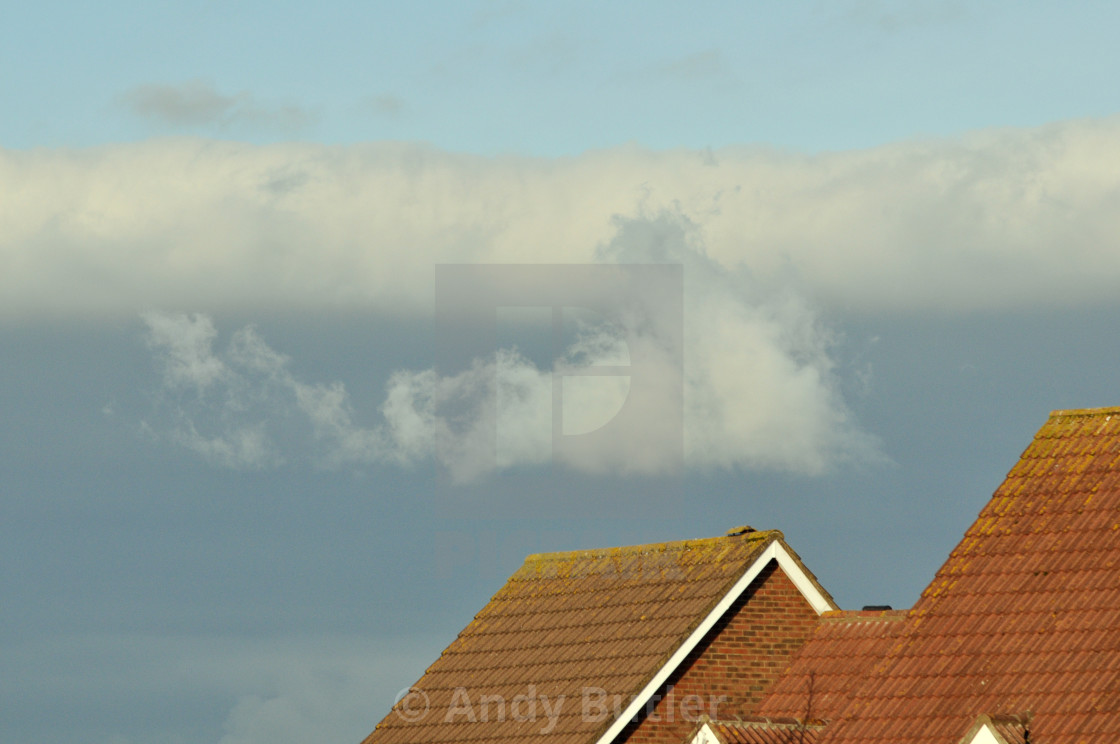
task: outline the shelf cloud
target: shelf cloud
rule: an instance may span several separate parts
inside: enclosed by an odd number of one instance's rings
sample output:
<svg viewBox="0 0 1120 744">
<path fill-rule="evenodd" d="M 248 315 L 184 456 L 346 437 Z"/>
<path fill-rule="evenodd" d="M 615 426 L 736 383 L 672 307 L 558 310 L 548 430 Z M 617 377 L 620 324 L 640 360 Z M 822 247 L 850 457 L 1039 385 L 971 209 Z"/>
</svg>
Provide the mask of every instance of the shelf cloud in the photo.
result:
<svg viewBox="0 0 1120 744">
<path fill-rule="evenodd" d="M 433 312 L 436 264 L 678 264 L 684 275 L 683 368 L 660 367 L 658 384 L 682 391 L 683 463 L 699 469 L 765 468 L 817 474 L 842 461 L 879 458 L 876 441 L 861 431 L 839 390 L 836 336 L 826 320 L 830 308 L 874 314 L 957 313 L 1108 302 L 1120 277 L 1120 177 L 1110 165 L 1120 154 L 1120 119 L 1067 122 L 1034 129 L 978 132 L 955 140 L 911 141 L 862 151 L 803 155 L 749 148 L 655 152 L 626 146 L 565 159 L 468 156 L 412 144 L 386 143 L 341 147 L 301 144 L 256 146 L 188 138 L 79 150 L 0 151 L 0 232 L 0 317 L 112 317 L 145 309 L 146 341 L 161 366 L 159 409 L 146 424 L 148 432 L 231 468 L 270 468 L 307 458 L 324 467 L 435 462 L 458 481 L 553 459 L 553 381 L 557 366 L 572 359 L 534 360 L 512 346 L 457 369 L 402 369 L 386 381 L 379 411 L 356 411 L 341 383 L 298 379 L 285 358 L 251 327 L 235 329 L 221 345 L 215 317 L 307 308 L 425 317 Z M 621 436 L 570 467 L 590 471 L 657 473 L 666 464 L 639 441 Z M 569 399 L 565 419 L 593 427 L 627 392 L 610 382 Z M 624 336 L 599 328 L 563 352 L 588 366 L 613 363 Z M 652 403 L 640 412 L 650 426 L 680 413 Z M 653 337 L 630 328 L 626 343 L 651 344 Z"/>
<path fill-rule="evenodd" d="M 467 262 L 527 263 L 586 262 L 615 235 L 614 219 L 647 217 L 670 211 L 698 226 L 709 258 L 728 271 L 747 271 L 762 288 L 796 286 L 815 301 L 871 312 L 968 310 L 1078 304 L 1108 299 L 1120 276 L 1120 178 L 1111 165 L 1120 154 L 1120 118 L 1059 123 L 1032 129 L 980 131 L 957 139 L 904 142 L 860 151 L 808 155 L 753 148 L 655 152 L 627 146 L 560 159 L 470 156 L 401 142 L 342 146 L 287 144 L 260 146 L 197 139 L 167 139 L 96 148 L 0 151 L 0 227 L 5 238 L 0 248 L 0 314 L 130 312 L 140 307 L 210 308 L 291 305 L 367 307 L 405 313 L 430 312 L 433 264 Z"/>
</svg>

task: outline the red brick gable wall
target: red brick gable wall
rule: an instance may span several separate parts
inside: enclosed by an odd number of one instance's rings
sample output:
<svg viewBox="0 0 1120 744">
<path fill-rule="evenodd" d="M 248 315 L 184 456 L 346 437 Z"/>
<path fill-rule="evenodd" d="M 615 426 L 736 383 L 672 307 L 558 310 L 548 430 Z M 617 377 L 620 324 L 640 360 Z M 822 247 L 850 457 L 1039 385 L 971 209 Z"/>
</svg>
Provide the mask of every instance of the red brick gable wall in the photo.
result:
<svg viewBox="0 0 1120 744">
<path fill-rule="evenodd" d="M 681 744 L 696 727 L 699 715 L 731 720 L 754 714 L 763 694 L 788 665 L 792 656 L 815 631 L 818 615 L 783 571 L 772 561 L 684 661 L 657 697 L 658 702 L 647 705 L 641 719 L 624 730 L 618 741 L 630 744 Z"/>
</svg>

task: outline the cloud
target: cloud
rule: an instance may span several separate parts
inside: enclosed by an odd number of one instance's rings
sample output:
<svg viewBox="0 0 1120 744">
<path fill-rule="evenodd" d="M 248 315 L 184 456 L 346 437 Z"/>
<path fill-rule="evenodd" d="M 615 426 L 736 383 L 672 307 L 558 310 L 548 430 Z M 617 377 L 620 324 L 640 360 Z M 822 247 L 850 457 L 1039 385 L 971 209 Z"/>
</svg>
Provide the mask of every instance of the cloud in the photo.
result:
<svg viewBox="0 0 1120 744">
<path fill-rule="evenodd" d="M 365 103 L 365 107 L 376 116 L 388 118 L 397 118 L 406 110 L 406 103 L 404 99 L 396 95 L 385 93 L 368 98 Z"/>
<path fill-rule="evenodd" d="M 478 361 L 459 374 L 440 376 L 434 370 L 398 371 L 388 382 L 380 419 L 372 426 L 359 425 L 348 393 L 342 383 L 318 384 L 299 381 L 289 369 L 289 359 L 270 348 L 251 325 L 235 332 L 224 350 L 211 350 L 214 327 L 210 317 L 198 315 L 146 313 L 147 343 L 153 350 L 163 378 L 154 419 L 144 422 L 149 433 L 190 449 L 215 464 L 233 468 L 252 469 L 311 459 L 317 466 L 331 468 L 369 464 L 393 464 L 406 467 L 432 463 L 443 467 L 456 481 L 467 481 L 497 469 L 546 462 L 551 454 L 551 412 L 552 379 L 513 350 L 504 350 L 489 362 Z M 500 430 L 507 445 L 495 450 L 492 445 L 494 432 Z"/>
<path fill-rule="evenodd" d="M 1120 119 L 1069 122 L 1033 129 L 978 132 L 959 139 L 907 142 L 862 151 L 808 155 L 747 148 L 654 152 L 628 146 L 558 160 L 460 155 L 418 145 L 385 143 L 345 147 L 293 144 L 262 147 L 182 138 L 84 150 L 0 151 L 0 263 L 0 317 L 136 312 L 138 308 L 188 308 L 206 315 L 149 315 L 148 340 L 160 360 L 163 385 L 150 431 L 226 466 L 263 469 L 310 458 L 321 467 L 436 463 L 458 480 L 551 460 L 551 360 L 531 360 L 515 348 L 456 370 L 403 370 L 387 381 L 380 409 L 358 413 L 342 385 L 297 380 L 287 360 L 247 327 L 221 345 L 211 315 L 314 307 L 422 317 L 432 313 L 434 264 L 555 264 L 671 262 L 686 267 L 684 377 L 674 378 L 665 364 L 658 384 L 684 391 L 684 463 L 695 468 L 762 467 L 815 473 L 845 459 L 874 456 L 875 444 L 862 435 L 836 389 L 836 341 L 821 320 L 833 308 L 870 313 L 955 313 L 1113 302 L 1120 279 L 1120 176 L 1110 164 L 1120 156 Z M 656 459 L 625 437 L 571 465 L 587 471 L 656 472 Z M 573 384 L 564 419 L 578 429 L 592 427 L 623 393 Z M 587 335 L 605 356 L 618 336 Z M 656 341 L 626 328 L 638 352 Z M 650 421 L 663 410 L 651 404 L 644 410 Z"/>
<path fill-rule="evenodd" d="M 657 74 L 681 80 L 685 82 L 694 82 L 708 78 L 733 77 L 720 51 L 716 49 L 710 49 L 681 57 L 664 64 L 655 70 Z"/>
<path fill-rule="evenodd" d="M 228 660 L 210 659 L 215 680 L 226 674 L 242 681 L 239 698 L 226 719 L 219 744 L 305 744 L 310 741 L 361 741 L 390 710 L 399 688 L 411 683 L 439 651 L 443 639 L 422 636 L 387 639 L 337 637 L 284 639 L 268 648 L 263 644 L 247 644 Z M 251 673 L 231 671 L 239 656 Z"/>
<path fill-rule="evenodd" d="M 199 81 L 192 81 L 177 86 L 149 84 L 133 88 L 122 96 L 122 102 L 136 114 L 168 124 L 182 126 L 213 124 L 226 116 L 238 103 L 238 97 L 219 94 L 212 86 Z"/>
<path fill-rule="evenodd" d="M 215 329 L 209 316 L 146 313 L 147 343 L 155 352 L 163 380 L 161 411 L 150 429 L 220 465 L 255 469 L 311 457 L 320 466 L 333 468 L 366 464 L 437 465 L 460 483 L 494 472 L 555 461 L 581 471 L 654 474 L 665 472 L 676 460 L 641 435 L 681 416 L 673 401 L 683 398 L 684 464 L 697 469 L 767 468 L 816 474 L 841 461 L 876 459 L 878 446 L 853 421 L 837 389 L 831 358 L 833 339 L 806 304 L 791 293 L 768 298 L 706 256 L 696 226 L 672 213 L 651 218 L 617 221 L 617 236 L 599 250 L 598 261 L 614 263 L 671 262 L 685 265 L 684 376 L 676 354 L 666 350 L 663 331 L 643 316 L 578 322 L 574 336 L 555 364 L 538 365 L 511 347 L 477 359 L 457 373 L 400 369 L 388 379 L 376 421 L 362 426 L 342 383 L 307 383 L 294 377 L 287 357 L 272 350 L 251 325 L 235 332 L 222 352 L 213 351 Z M 630 396 L 630 377 L 578 377 L 587 368 L 625 364 L 643 359 L 632 371 L 653 394 L 642 398 L 633 428 L 580 455 L 556 450 L 553 439 L 554 371 L 566 370 L 563 427 L 565 434 L 584 434 L 610 422 Z"/>
<path fill-rule="evenodd" d="M 954 0 L 943 0 L 918 4 L 907 4 L 887 3 L 880 0 L 853 0 L 848 2 L 823 4 L 816 9 L 825 15 L 860 26 L 870 26 L 884 32 L 893 33 L 958 22 L 967 17 L 969 8 Z"/>
<path fill-rule="evenodd" d="M 817 474 L 840 462 L 878 460 L 876 440 L 860 430 L 840 396 L 832 359 L 836 338 L 798 294 L 785 290 L 773 294 L 744 272 L 732 272 L 710 257 L 698 225 L 668 212 L 653 218 L 617 221 L 617 236 L 599 251 L 601 260 L 624 262 L 667 261 L 684 265 L 684 374 L 683 382 L 685 463 L 694 468 L 764 468 Z"/>
<path fill-rule="evenodd" d="M 262 421 L 255 419 L 249 409 L 260 391 L 251 387 L 258 382 L 248 378 L 242 370 L 225 362 L 214 353 L 212 346 L 217 331 L 208 316 L 147 312 L 143 317 L 147 330 L 146 343 L 155 355 L 161 370 L 167 397 L 161 397 L 161 405 L 173 423 L 162 435 L 212 461 L 229 467 L 257 469 L 279 464 L 283 461 L 273 446 Z M 231 363 L 253 372 L 252 360 L 246 361 L 240 351 L 253 329 L 247 329 L 237 337 L 230 358 Z M 145 421 L 145 430 L 159 436 L 157 429 Z"/>
<path fill-rule="evenodd" d="M 286 131 L 299 131 L 308 125 L 312 118 L 309 112 L 296 105 L 263 105 L 251 94 L 244 91 L 232 95 L 222 94 L 212 84 L 199 80 L 192 80 L 178 85 L 150 84 L 138 86 L 121 95 L 119 101 L 134 114 L 158 124 L 178 128 L 193 128 L 213 126 L 225 128 L 238 124 L 259 128 Z"/>
<path fill-rule="evenodd" d="M 425 314 L 431 312 L 433 263 L 587 263 L 613 237 L 615 216 L 633 218 L 669 210 L 698 226 L 709 258 L 727 271 L 748 273 L 767 292 L 793 285 L 815 303 L 870 312 L 952 312 L 1109 302 L 1120 279 L 1120 176 L 1110 164 L 1120 158 L 1120 118 L 1068 122 L 1032 129 L 977 132 L 958 139 L 905 142 L 859 151 L 808 155 L 755 148 L 656 152 L 626 146 L 562 159 L 469 156 L 412 144 L 384 143 L 339 147 L 305 144 L 260 146 L 179 138 L 81 150 L 0 151 L 0 235 L 0 314 L 128 312 L 151 306 L 204 309 L 318 306 Z"/>
<path fill-rule="evenodd" d="M 194 387 L 203 391 L 228 373 L 226 366 L 213 355 L 212 343 L 217 332 L 210 318 L 199 315 L 169 315 L 152 312 L 143 315 L 148 328 L 147 342 L 150 348 L 162 349 L 165 353 L 161 355 L 164 379 L 171 388 Z"/>
<path fill-rule="evenodd" d="M 6 675 L 0 682 L 6 700 L 32 709 L 63 694 L 76 706 L 99 711 L 95 721 L 50 721 L 53 740 L 90 739 L 90 730 L 118 729 L 97 740 L 114 743 L 164 741 L 179 742 L 204 740 L 221 744 L 304 744 L 311 741 L 361 741 L 391 708 L 397 690 L 415 680 L 446 641 L 437 637 L 276 636 L 268 639 L 214 636 L 107 635 L 56 636 L 45 642 L 15 642 L 5 648 Z M 136 716 L 136 701 L 162 712 Z M 162 701 L 171 699 L 178 703 L 161 711 Z M 201 739 L 200 732 L 207 732 L 212 738 Z M 89 674 L 74 674 L 77 668 Z"/>
</svg>

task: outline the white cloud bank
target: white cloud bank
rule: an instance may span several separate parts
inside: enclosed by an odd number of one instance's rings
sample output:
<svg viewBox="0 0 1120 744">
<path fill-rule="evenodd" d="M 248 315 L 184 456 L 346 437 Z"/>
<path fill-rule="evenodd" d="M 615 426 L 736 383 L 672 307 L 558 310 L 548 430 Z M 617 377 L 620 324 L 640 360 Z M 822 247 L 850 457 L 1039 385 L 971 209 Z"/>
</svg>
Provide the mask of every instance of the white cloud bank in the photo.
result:
<svg viewBox="0 0 1120 744">
<path fill-rule="evenodd" d="M 684 453 L 693 467 L 768 467 L 816 473 L 837 461 L 873 452 L 836 391 L 832 341 L 812 308 L 835 307 L 878 313 L 979 310 L 1114 301 L 1120 266 L 1120 121 L 1113 118 L 811 156 L 748 148 L 655 152 L 628 146 L 565 159 L 483 158 L 393 142 L 343 147 L 300 144 L 257 146 L 203 140 L 162 140 L 81 150 L 0 151 L 0 318 L 130 313 L 146 308 L 204 311 L 313 307 L 428 315 L 433 307 L 433 266 L 442 263 L 673 262 L 685 266 Z M 217 351 L 210 316 L 148 315 L 149 342 L 163 359 L 169 424 L 153 422 L 151 428 L 214 461 L 240 467 L 270 467 L 294 458 L 291 441 L 307 441 L 321 465 L 438 462 L 459 479 L 550 459 L 551 373 L 512 351 L 454 374 L 404 370 L 388 381 L 380 412 L 354 412 L 342 386 L 301 381 L 252 329 L 243 329 Z M 587 470 L 657 471 L 657 458 L 621 441 L 578 466 Z M 590 420 L 609 402 L 590 394 L 572 413 Z M 497 427 L 499 443 L 479 449 L 480 433 Z M 496 408 L 481 402 L 493 392 L 502 403 Z"/>
<path fill-rule="evenodd" d="M 746 269 L 764 286 L 796 281 L 815 300 L 871 310 L 957 309 L 1074 303 L 1111 298 L 1120 271 L 1120 119 L 1062 123 L 1034 129 L 980 132 L 957 140 L 908 142 L 866 150 L 810 156 L 749 148 L 654 152 L 628 146 L 565 159 L 483 158 L 393 142 L 343 147 L 302 144 L 259 146 L 201 140 L 161 140 L 80 150 L 0 151 L 0 313 L 126 311 L 155 306 L 191 308 L 300 304 L 374 307 L 407 312 L 430 309 L 434 262 L 583 262 L 613 236 L 612 217 L 676 211 L 700 227 L 710 259 L 729 270 Z"/>
</svg>

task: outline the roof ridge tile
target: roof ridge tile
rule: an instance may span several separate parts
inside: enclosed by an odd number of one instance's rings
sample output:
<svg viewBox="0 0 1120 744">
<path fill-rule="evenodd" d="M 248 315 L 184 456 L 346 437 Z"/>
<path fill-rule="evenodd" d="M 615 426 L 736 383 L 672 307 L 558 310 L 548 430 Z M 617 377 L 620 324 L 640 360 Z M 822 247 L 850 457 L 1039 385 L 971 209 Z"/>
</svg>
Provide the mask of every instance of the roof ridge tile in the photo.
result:
<svg viewBox="0 0 1120 744">
<path fill-rule="evenodd" d="M 724 547 L 730 543 L 759 542 L 785 538 L 779 529 L 750 532 L 737 535 L 700 538 L 605 548 L 550 552 L 531 554 L 526 557 L 524 568 L 530 564 L 579 560 L 599 560 L 620 557 L 642 556 L 672 551 L 686 551 Z"/>
</svg>

